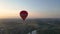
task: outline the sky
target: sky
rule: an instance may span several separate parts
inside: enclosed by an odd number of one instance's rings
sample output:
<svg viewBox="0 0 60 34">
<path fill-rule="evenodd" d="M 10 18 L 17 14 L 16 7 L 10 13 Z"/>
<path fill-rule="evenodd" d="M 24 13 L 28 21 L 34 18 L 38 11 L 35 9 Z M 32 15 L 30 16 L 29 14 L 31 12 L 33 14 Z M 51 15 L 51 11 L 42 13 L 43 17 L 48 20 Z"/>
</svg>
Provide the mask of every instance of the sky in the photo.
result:
<svg viewBox="0 0 60 34">
<path fill-rule="evenodd" d="M 0 0 L 0 18 L 22 18 L 19 16 L 19 12 L 23 10 L 25 10 L 29 13 L 27 18 L 60 18 L 60 0 Z"/>
</svg>

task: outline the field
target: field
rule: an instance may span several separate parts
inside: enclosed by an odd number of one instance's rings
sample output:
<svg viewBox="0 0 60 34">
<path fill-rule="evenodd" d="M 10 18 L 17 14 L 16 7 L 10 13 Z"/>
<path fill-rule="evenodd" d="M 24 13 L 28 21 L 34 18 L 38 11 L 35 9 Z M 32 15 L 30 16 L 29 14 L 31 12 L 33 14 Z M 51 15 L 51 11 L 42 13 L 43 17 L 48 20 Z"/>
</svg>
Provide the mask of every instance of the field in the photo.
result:
<svg viewBox="0 0 60 34">
<path fill-rule="evenodd" d="M 0 19 L 0 34 L 28 34 L 28 33 L 33 31 L 36 30 L 36 34 L 60 34 L 60 19 L 56 19 L 52 18 L 54 19 L 50 18 L 46 18 L 42 19 L 28 19 L 24 22 L 23 20 L 19 19 Z"/>
</svg>

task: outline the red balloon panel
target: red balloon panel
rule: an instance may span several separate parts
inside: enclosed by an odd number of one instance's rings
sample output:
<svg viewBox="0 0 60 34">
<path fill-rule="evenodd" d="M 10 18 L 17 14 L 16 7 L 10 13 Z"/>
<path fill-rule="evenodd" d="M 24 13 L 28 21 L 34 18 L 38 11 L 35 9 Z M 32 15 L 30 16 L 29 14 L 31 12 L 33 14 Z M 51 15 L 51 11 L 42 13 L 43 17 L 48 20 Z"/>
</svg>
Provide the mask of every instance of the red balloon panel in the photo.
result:
<svg viewBox="0 0 60 34">
<path fill-rule="evenodd" d="M 23 10 L 23 11 L 20 12 L 20 15 L 23 20 L 25 20 L 28 15 L 28 12 Z"/>
</svg>

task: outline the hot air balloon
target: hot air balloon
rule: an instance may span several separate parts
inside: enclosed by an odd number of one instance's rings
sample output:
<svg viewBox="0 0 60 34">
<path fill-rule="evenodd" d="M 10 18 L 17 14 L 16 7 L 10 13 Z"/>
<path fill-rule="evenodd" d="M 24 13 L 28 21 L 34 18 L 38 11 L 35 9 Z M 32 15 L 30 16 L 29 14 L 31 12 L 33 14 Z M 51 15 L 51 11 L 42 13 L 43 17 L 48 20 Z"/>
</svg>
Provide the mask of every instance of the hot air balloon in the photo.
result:
<svg viewBox="0 0 60 34">
<path fill-rule="evenodd" d="M 21 17 L 25 22 L 26 17 L 28 16 L 28 12 L 24 10 L 23 10 L 19 13 Z"/>
</svg>

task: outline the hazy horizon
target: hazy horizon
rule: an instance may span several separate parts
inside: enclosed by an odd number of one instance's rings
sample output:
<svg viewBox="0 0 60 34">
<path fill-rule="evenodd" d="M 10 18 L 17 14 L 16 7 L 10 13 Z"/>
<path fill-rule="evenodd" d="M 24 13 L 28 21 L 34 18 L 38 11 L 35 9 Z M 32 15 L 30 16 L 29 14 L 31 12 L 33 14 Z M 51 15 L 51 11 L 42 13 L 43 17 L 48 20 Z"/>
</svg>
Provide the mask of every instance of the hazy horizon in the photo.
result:
<svg viewBox="0 0 60 34">
<path fill-rule="evenodd" d="M 13 18 L 20 18 L 21 19 L 20 15 L 19 17 L 19 13 L 21 10 L 25 10 L 29 13 L 27 18 L 60 18 L 60 0 L 0 0 L 0 19 Z"/>
</svg>

